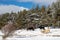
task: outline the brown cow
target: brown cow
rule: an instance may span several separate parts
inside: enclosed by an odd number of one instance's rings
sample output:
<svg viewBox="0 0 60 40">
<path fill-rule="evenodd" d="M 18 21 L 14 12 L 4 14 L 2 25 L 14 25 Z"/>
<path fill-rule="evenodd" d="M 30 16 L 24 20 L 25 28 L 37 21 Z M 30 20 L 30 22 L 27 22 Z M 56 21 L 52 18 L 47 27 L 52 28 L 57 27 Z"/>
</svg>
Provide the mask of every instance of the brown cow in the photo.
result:
<svg viewBox="0 0 60 40">
<path fill-rule="evenodd" d="M 34 30 L 35 28 L 35 24 L 33 23 L 29 23 L 27 26 L 27 30 Z"/>
</svg>

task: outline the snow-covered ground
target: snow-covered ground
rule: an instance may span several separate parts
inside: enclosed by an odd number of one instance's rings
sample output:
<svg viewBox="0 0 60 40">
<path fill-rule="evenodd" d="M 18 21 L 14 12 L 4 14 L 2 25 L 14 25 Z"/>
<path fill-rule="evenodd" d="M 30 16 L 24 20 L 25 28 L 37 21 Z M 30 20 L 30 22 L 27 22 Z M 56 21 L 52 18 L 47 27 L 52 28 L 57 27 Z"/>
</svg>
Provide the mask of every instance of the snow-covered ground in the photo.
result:
<svg viewBox="0 0 60 40">
<path fill-rule="evenodd" d="M 50 33 L 46 34 L 40 32 L 42 31 L 39 29 L 35 29 L 35 31 L 30 30 L 26 31 L 28 30 L 25 30 L 21 29 L 23 30 L 18 30 L 13 33 L 13 36 L 7 37 L 6 40 L 60 40 L 60 29 L 50 29 Z M 2 40 L 2 35 L 4 35 L 0 30 L 0 40 Z"/>
</svg>

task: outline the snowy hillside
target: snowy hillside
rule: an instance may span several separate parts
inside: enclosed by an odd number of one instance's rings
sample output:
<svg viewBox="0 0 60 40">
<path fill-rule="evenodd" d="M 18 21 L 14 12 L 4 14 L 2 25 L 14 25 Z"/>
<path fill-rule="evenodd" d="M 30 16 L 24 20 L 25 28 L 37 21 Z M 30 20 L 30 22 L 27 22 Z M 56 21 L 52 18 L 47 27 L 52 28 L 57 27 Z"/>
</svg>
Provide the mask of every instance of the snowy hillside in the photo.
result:
<svg viewBox="0 0 60 40">
<path fill-rule="evenodd" d="M 50 29 L 50 33 L 46 34 L 40 32 L 42 31 L 39 29 L 35 29 L 35 31 L 30 30 L 26 31 L 28 30 L 25 30 L 21 29 L 23 30 L 18 30 L 13 33 L 13 36 L 7 37 L 6 40 L 60 40 L 60 29 Z M 3 32 L 2 34 L 0 30 L 0 40 L 2 40 L 2 35 L 4 35 Z"/>
</svg>

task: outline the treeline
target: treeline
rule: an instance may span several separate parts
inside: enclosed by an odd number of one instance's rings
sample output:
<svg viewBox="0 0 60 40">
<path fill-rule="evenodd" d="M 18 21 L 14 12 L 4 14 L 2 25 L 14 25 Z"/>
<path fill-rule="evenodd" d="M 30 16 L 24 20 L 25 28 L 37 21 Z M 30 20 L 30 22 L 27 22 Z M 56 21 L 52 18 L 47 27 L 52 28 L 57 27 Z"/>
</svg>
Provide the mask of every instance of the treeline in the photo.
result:
<svg viewBox="0 0 60 40">
<path fill-rule="evenodd" d="M 7 24 L 8 21 L 10 21 L 14 22 L 17 27 L 19 28 L 23 28 L 27 27 L 28 24 L 31 23 L 42 25 L 46 25 L 44 26 L 48 25 L 47 26 L 60 27 L 60 4 L 59 6 L 60 2 L 55 2 L 57 3 L 54 3 L 51 5 L 47 7 L 43 6 L 41 8 L 38 4 L 34 9 L 33 7 L 29 10 L 28 11 L 24 9 L 24 10 L 17 13 L 12 12 L 10 13 L 5 13 L 1 15 L 0 16 L 0 28 Z M 34 20 L 35 16 L 37 16 L 38 14 L 39 16 L 38 20 L 39 19 L 40 20 L 35 21 L 37 20 Z M 32 16 L 29 16 L 33 14 L 37 14 L 33 17 L 30 17 Z M 36 17 L 36 18 L 37 18 L 38 17 Z M 30 26 L 30 25 L 29 24 L 29 26 Z"/>
</svg>

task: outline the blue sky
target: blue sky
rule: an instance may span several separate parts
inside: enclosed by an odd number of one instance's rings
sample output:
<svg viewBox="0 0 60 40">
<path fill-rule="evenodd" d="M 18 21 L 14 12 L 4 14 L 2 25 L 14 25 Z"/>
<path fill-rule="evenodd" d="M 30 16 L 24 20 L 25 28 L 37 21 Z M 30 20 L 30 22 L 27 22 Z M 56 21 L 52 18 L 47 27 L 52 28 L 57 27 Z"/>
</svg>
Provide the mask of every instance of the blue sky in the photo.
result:
<svg viewBox="0 0 60 40">
<path fill-rule="evenodd" d="M 7 11 L 9 10 L 10 11 L 12 9 L 14 11 L 13 9 L 15 9 L 16 8 L 18 12 L 18 9 L 20 9 L 22 7 L 22 9 L 31 9 L 32 7 L 35 7 L 38 4 L 40 6 L 44 5 L 45 6 L 51 5 L 53 2 L 56 2 L 56 0 L 0 0 L 0 13 L 4 12 L 6 10 L 6 8 L 8 8 Z M 9 9 L 9 5 L 11 9 Z M 14 8 L 14 7 L 16 7 Z M 1 9 L 2 8 L 2 10 Z M 3 11 L 1 12 L 1 11 Z M 12 8 L 11 7 L 12 7 Z M 3 9 L 4 8 L 4 9 Z M 15 10 L 16 11 L 16 10 Z M 20 10 L 19 11 L 20 11 Z"/>
<path fill-rule="evenodd" d="M 54 1 L 56 0 L 44 0 L 46 1 L 42 0 L 33 0 L 35 1 L 29 0 L 30 1 L 26 0 L 0 0 L 0 4 L 7 5 L 11 5 L 22 6 L 27 8 L 31 8 L 31 7 L 36 5 L 37 4 L 41 5 L 39 6 L 45 5 L 46 6 L 53 2 Z"/>
<path fill-rule="evenodd" d="M 4 2 L 4 0 L 0 0 L 0 4 L 7 5 L 11 5 L 22 6 L 27 8 L 31 8 L 34 4 L 31 2 L 24 2 L 12 1 L 5 0 Z"/>
</svg>

